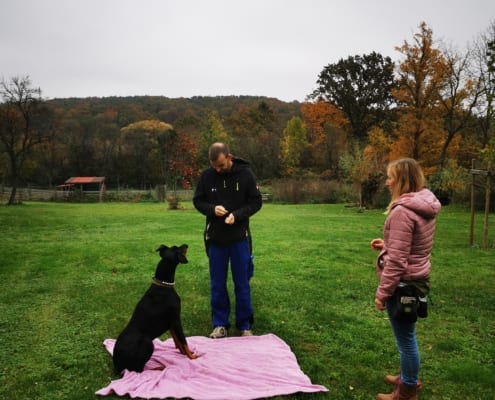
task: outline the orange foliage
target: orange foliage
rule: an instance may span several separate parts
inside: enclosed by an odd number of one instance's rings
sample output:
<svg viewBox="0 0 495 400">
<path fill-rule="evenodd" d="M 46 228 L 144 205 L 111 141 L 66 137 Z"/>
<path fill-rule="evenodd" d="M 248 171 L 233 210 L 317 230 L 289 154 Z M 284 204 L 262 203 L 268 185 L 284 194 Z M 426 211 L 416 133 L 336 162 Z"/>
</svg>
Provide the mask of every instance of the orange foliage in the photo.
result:
<svg viewBox="0 0 495 400">
<path fill-rule="evenodd" d="M 331 131 L 335 137 L 330 140 L 335 146 L 335 142 L 342 142 L 340 133 L 349 123 L 343 112 L 331 103 L 319 101 L 315 103 L 306 102 L 301 105 L 301 111 L 308 134 L 308 140 L 311 146 L 311 151 L 314 161 L 318 164 L 327 164 L 326 155 L 328 152 L 329 141 L 328 139 L 329 131 Z M 337 129 L 328 129 L 332 127 Z"/>
<path fill-rule="evenodd" d="M 439 164 L 441 150 L 444 141 L 445 133 L 443 129 L 438 107 L 441 100 L 441 92 L 445 85 L 448 74 L 448 68 L 446 60 L 441 51 L 433 47 L 432 32 L 424 22 L 420 25 L 420 32 L 414 35 L 414 42 L 411 46 L 406 40 L 401 47 L 395 48 L 406 57 L 399 65 L 399 87 L 392 92 L 399 104 L 399 118 L 397 128 L 394 132 L 397 138 L 396 142 L 392 145 L 390 159 L 408 156 L 417 159 L 426 167 L 433 169 Z"/>
<path fill-rule="evenodd" d="M 175 139 L 168 150 L 172 153 L 172 157 L 168 162 L 168 166 L 171 173 L 179 182 L 182 188 L 189 189 L 192 187 L 192 180 L 196 178 L 200 174 L 197 166 L 198 146 L 193 141 L 189 135 L 185 133 L 181 135 L 177 135 Z"/>
<path fill-rule="evenodd" d="M 325 134 L 324 125 L 329 124 L 341 129 L 342 129 L 349 123 L 343 112 L 333 105 L 327 102 L 320 101 L 315 103 L 306 102 L 301 105 L 301 112 L 309 134 L 309 138 L 313 145 L 317 145 L 323 142 Z"/>
</svg>

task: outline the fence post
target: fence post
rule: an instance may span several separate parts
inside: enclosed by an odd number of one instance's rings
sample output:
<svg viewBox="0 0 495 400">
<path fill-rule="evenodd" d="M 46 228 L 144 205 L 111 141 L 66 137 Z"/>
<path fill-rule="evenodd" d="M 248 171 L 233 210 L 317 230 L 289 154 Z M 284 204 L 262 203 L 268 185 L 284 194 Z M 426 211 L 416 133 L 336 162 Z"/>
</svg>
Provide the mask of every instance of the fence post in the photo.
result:
<svg viewBox="0 0 495 400">
<path fill-rule="evenodd" d="M 486 178 L 485 203 L 485 213 L 484 217 L 483 236 L 483 248 L 486 249 L 488 248 L 488 229 L 489 215 L 490 205 L 491 183 L 491 174 L 489 169 Z"/>
<path fill-rule="evenodd" d="M 470 226 L 470 233 L 469 240 L 470 246 L 473 246 L 474 238 L 474 225 L 475 205 L 474 207 L 475 199 L 475 173 L 474 175 L 473 171 L 475 168 L 475 161 L 476 160 L 472 159 L 472 169 L 471 174 L 472 178 L 471 189 L 471 205 Z"/>
</svg>

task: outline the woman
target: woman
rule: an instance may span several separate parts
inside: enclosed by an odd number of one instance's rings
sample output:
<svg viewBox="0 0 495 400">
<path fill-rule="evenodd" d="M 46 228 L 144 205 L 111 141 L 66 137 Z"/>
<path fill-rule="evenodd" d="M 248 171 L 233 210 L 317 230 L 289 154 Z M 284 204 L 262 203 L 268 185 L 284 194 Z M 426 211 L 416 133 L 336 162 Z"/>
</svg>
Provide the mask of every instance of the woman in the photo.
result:
<svg viewBox="0 0 495 400">
<path fill-rule="evenodd" d="M 424 177 L 420 166 L 414 159 L 404 158 L 392 162 L 388 165 L 386 185 L 391 192 L 391 201 L 387 209 L 387 216 L 384 226 L 384 239 L 372 239 L 371 248 L 380 251 L 377 261 L 377 273 L 379 277 L 379 283 L 375 296 L 375 306 L 377 310 L 387 310 L 400 355 L 400 376 L 385 376 L 385 382 L 396 385 L 392 394 L 379 394 L 375 397 L 379 400 L 416 400 L 418 390 L 421 385 L 418 379 L 420 363 L 420 357 L 416 337 L 415 322 L 404 322 L 394 319 L 391 298 L 400 282 L 415 286 L 425 296 L 429 289 L 430 259 L 435 228 L 435 219 L 441 208 L 440 203 L 433 193 L 424 187 Z"/>
</svg>

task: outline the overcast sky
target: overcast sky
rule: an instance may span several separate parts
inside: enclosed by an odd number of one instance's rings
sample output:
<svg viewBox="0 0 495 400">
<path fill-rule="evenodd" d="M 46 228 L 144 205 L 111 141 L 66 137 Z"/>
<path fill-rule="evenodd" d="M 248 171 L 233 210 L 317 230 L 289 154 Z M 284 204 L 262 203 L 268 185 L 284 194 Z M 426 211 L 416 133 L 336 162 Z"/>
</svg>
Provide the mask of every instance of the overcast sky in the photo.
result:
<svg viewBox="0 0 495 400">
<path fill-rule="evenodd" d="M 178 97 L 236 95 L 256 95 L 274 97 L 286 101 L 302 101 L 315 89 L 318 76 L 325 66 L 348 56 L 367 54 L 376 51 L 397 61 L 401 56 L 394 48 L 406 41 L 411 42 L 422 20 L 433 30 L 433 39 L 444 41 L 462 49 L 495 21 L 495 0 L 232 0 L 0 0 L 0 79 L 8 80 L 17 76 L 30 76 L 34 87 L 40 87 L 45 98 L 157 95 L 173 98 Z"/>
</svg>

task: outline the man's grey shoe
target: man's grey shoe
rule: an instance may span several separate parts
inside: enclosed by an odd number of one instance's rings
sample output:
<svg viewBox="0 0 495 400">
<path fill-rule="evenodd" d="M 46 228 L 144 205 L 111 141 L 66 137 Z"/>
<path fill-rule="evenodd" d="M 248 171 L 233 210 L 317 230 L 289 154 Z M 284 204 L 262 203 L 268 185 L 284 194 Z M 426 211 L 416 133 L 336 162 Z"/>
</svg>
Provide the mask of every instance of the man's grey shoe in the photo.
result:
<svg viewBox="0 0 495 400">
<path fill-rule="evenodd" d="M 211 334 L 210 333 L 209 337 L 214 339 L 223 338 L 227 336 L 227 330 L 225 327 L 221 326 L 216 326 L 218 327 L 215 327 Z"/>
</svg>

